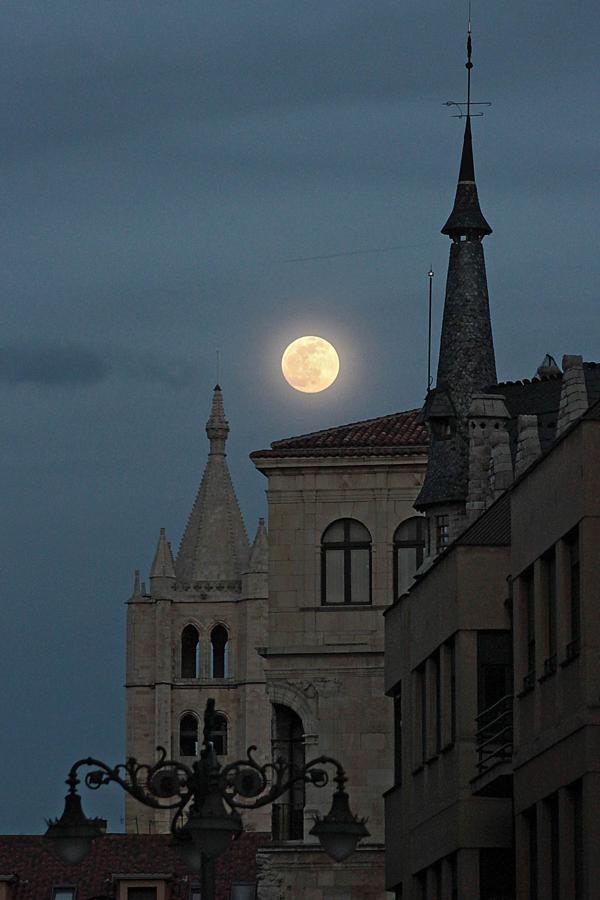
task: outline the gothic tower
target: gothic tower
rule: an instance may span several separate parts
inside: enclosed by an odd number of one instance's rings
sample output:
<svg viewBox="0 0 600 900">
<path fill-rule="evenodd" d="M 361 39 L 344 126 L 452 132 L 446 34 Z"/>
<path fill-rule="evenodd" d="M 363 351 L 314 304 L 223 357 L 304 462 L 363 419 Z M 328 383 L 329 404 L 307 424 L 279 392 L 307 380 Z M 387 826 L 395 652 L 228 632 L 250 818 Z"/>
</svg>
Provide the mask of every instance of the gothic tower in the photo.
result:
<svg viewBox="0 0 600 900">
<path fill-rule="evenodd" d="M 436 385 L 427 396 L 422 415 L 430 430 L 430 452 L 425 482 L 414 506 L 427 514 L 429 556 L 435 555 L 457 535 L 466 522 L 465 507 L 467 499 L 469 472 L 469 412 L 474 396 L 497 383 L 484 254 L 482 240 L 492 231 L 480 208 L 474 169 L 470 107 L 471 37 L 469 33 L 467 48 L 468 52 L 469 96 L 458 183 L 453 209 L 442 230 L 451 240 Z"/>
<path fill-rule="evenodd" d="M 202 715 L 208 696 L 216 698 L 217 726 L 213 739 L 222 763 L 245 755 L 246 746 L 254 743 L 270 753 L 270 707 L 264 689 L 263 662 L 255 648 L 266 643 L 267 564 L 268 560 L 266 530 L 261 519 L 251 548 L 227 465 L 225 447 L 230 428 L 224 413 L 222 390 L 216 385 L 206 431 L 209 441 L 209 456 L 176 559 L 162 528 L 150 572 L 150 591 L 146 592 L 136 572 L 134 591 L 128 603 L 127 632 L 127 754 L 147 763 L 155 758 L 157 745 L 165 747 L 169 756 L 190 763 L 197 756 L 202 738 Z M 133 801 L 126 801 L 126 831 L 143 833 L 168 830 L 170 815 L 150 810 Z M 264 828 L 260 814 L 246 821 L 246 827 Z"/>
</svg>

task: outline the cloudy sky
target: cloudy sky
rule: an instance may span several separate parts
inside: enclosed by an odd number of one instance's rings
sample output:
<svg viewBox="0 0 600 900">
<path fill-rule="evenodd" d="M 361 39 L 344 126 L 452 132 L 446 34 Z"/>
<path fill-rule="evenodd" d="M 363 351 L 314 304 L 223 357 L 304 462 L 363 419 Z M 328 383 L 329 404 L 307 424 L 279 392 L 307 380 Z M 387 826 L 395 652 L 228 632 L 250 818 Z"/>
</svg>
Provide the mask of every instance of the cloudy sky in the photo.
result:
<svg viewBox="0 0 600 900">
<path fill-rule="evenodd" d="M 205 425 L 220 352 L 220 376 L 230 423 L 229 460 L 250 533 L 265 510 L 264 485 L 247 454 L 280 437 L 420 405 L 426 382 L 427 270 L 433 264 L 437 336 L 449 242 L 439 234 L 453 201 L 463 125 L 443 103 L 464 98 L 466 0 L 174 0 L 5 0 L 0 9 L 1 191 L 3 270 L 0 346 L 2 496 L 0 578 L 2 628 L 0 757 L 4 766 L 0 832 L 37 832 L 60 808 L 69 763 L 90 752 L 115 762 L 124 757 L 124 607 L 136 566 L 147 572 L 161 525 L 177 546 L 206 459 Z M 495 232 L 485 243 L 500 378 L 530 377 L 546 352 L 598 359 L 598 158 L 600 126 L 597 65 L 600 25 L 594 0 L 474 3 L 474 96 L 494 104 L 473 126 L 481 207 Z M 306 333 L 326 336 L 339 350 L 342 371 L 336 384 L 321 395 L 296 394 L 282 381 L 278 361 L 287 342 Z M 84 806 L 120 829 L 121 797 L 107 789 Z"/>
</svg>

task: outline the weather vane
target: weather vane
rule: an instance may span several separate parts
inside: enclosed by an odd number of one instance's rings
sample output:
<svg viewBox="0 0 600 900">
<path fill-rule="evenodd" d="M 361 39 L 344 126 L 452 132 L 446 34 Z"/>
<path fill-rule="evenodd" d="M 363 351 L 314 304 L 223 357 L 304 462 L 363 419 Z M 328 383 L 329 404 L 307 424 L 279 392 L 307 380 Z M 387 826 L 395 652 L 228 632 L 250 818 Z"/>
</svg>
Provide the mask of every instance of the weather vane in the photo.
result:
<svg viewBox="0 0 600 900">
<path fill-rule="evenodd" d="M 484 112 L 479 112 L 471 113 L 471 106 L 492 106 L 491 102 L 485 101 L 475 102 L 471 100 L 471 72 L 473 65 L 471 60 L 472 52 L 471 25 L 471 3 L 469 2 L 467 41 L 467 61 L 465 65 L 467 72 L 467 101 L 445 101 L 444 105 L 451 107 L 454 106 L 460 111 L 453 116 L 459 118 L 468 117 L 483 116 Z M 466 114 L 463 108 L 466 107 Z"/>
</svg>

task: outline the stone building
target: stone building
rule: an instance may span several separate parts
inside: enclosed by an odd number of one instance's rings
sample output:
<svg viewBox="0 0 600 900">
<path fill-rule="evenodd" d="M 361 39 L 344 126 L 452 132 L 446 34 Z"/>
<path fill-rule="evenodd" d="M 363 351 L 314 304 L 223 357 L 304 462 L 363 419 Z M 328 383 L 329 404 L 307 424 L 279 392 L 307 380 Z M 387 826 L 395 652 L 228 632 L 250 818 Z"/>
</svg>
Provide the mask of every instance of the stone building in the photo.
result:
<svg viewBox="0 0 600 900">
<path fill-rule="evenodd" d="M 225 418 L 221 388 L 216 386 L 206 430 L 209 441 L 209 454 L 204 474 L 175 559 L 163 529 L 160 534 L 146 592 L 137 573 L 127 612 L 127 674 L 126 679 L 127 755 L 143 760 L 154 760 L 157 745 L 165 747 L 169 755 L 190 762 L 196 757 L 202 740 L 202 715 L 208 696 L 216 699 L 217 727 L 214 741 L 222 763 L 244 755 L 248 745 L 270 746 L 270 709 L 265 690 L 263 663 L 255 648 L 265 642 L 267 612 L 267 533 L 262 519 L 250 546 L 227 466 L 225 450 L 229 427 Z M 126 803 L 126 831 L 141 833 L 167 831 L 169 815 L 143 807 L 129 798 Z M 245 826 L 264 831 L 270 828 L 264 812 L 248 815 Z"/>
<path fill-rule="evenodd" d="M 426 460 L 426 433 L 414 410 L 272 443 L 271 448 L 251 454 L 256 467 L 268 478 L 269 534 L 269 617 L 265 643 L 260 652 L 265 664 L 266 691 L 274 711 L 273 723 L 275 743 L 295 734 L 300 760 L 323 754 L 340 759 L 346 771 L 353 811 L 367 817 L 370 836 L 344 864 L 333 864 L 308 834 L 315 813 L 326 814 L 330 804 L 329 792 L 310 787 L 290 799 L 290 810 L 273 833 L 279 844 L 259 851 L 259 896 L 267 900 L 284 897 L 317 900 L 373 900 L 384 897 L 383 794 L 390 781 L 392 762 L 392 716 L 383 692 L 383 611 L 408 584 L 422 557 L 422 519 L 414 516 L 413 503 L 422 481 Z"/>
<path fill-rule="evenodd" d="M 600 366 L 565 355 L 561 370 L 548 355 L 532 380 L 497 384 L 482 243 L 491 230 L 480 210 L 474 174 L 471 123 L 467 116 L 456 202 L 443 232 L 452 238 L 436 386 L 426 398 L 422 416 L 431 433 L 431 449 L 424 485 L 415 504 L 427 517 L 426 558 L 412 587 L 385 613 L 385 683 L 394 711 L 394 777 L 386 796 L 386 885 L 404 900 L 590 900 L 598 896 L 598 821 L 600 772 L 598 696 L 598 517 L 600 498 Z"/>
<path fill-rule="evenodd" d="M 427 429 L 417 422 L 417 409 L 272 443 L 271 448 L 251 454 L 254 464 L 268 478 L 269 537 L 262 520 L 250 547 L 226 463 L 225 444 L 228 432 L 221 391 L 217 386 L 206 430 L 211 447 L 200 487 L 175 560 L 164 532 L 160 534 L 147 593 L 136 574 L 134 592 L 128 604 L 127 673 L 127 755 L 153 760 L 157 744 L 165 747 L 169 755 L 189 762 L 198 751 L 203 707 L 208 696 L 214 696 L 221 724 L 215 739 L 223 763 L 244 756 L 248 744 L 259 746 L 264 761 L 280 755 L 296 765 L 323 753 L 339 759 L 347 770 L 352 809 L 368 819 L 370 838 L 345 864 L 334 864 L 309 834 L 315 812 L 327 813 L 332 791 L 300 785 L 269 808 L 244 816 L 246 828 L 271 834 L 273 841 L 259 857 L 259 896 L 265 900 L 306 897 L 312 900 L 378 900 L 384 896 L 383 793 L 389 783 L 392 763 L 392 718 L 383 690 L 383 610 L 407 587 L 423 557 L 422 517 L 416 517 L 412 506 L 422 484 L 427 456 Z M 165 832 L 169 816 L 126 801 L 126 831 Z"/>
</svg>

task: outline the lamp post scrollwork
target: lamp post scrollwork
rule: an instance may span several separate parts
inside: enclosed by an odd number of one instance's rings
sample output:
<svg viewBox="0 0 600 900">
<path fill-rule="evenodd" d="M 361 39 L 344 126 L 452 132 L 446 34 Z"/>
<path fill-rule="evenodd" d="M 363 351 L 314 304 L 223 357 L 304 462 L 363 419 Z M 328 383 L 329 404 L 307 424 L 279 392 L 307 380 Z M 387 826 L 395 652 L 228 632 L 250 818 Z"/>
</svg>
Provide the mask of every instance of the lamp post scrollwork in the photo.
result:
<svg viewBox="0 0 600 900">
<path fill-rule="evenodd" d="M 323 817 L 317 816 L 310 834 L 318 838 L 325 852 L 338 862 L 351 854 L 359 840 L 369 835 L 364 819 L 359 819 L 351 812 L 345 786 L 347 779 L 342 765 L 332 757 L 321 755 L 298 768 L 283 758 L 261 765 L 254 757 L 257 747 L 251 746 L 247 751 L 247 757 L 221 767 L 211 739 L 215 720 L 215 701 L 209 698 L 204 715 L 204 740 L 200 756 L 191 766 L 169 758 L 164 748 L 158 747 L 158 760 L 152 765 L 140 763 L 133 757 L 113 768 L 92 756 L 73 763 L 66 781 L 69 788 L 62 817 L 49 821 L 46 835 L 64 862 L 76 864 L 86 856 L 95 840 L 103 834 L 102 820 L 86 818 L 77 789 L 80 769 L 91 769 L 84 776 L 84 784 L 93 791 L 112 782 L 145 806 L 173 812 L 170 828 L 174 843 L 189 870 L 202 872 L 202 896 L 210 900 L 215 894 L 214 861 L 243 830 L 241 812 L 272 804 L 296 783 L 301 782 L 323 788 L 331 781 L 326 767 L 333 768 L 335 788 L 330 812 Z"/>
</svg>

